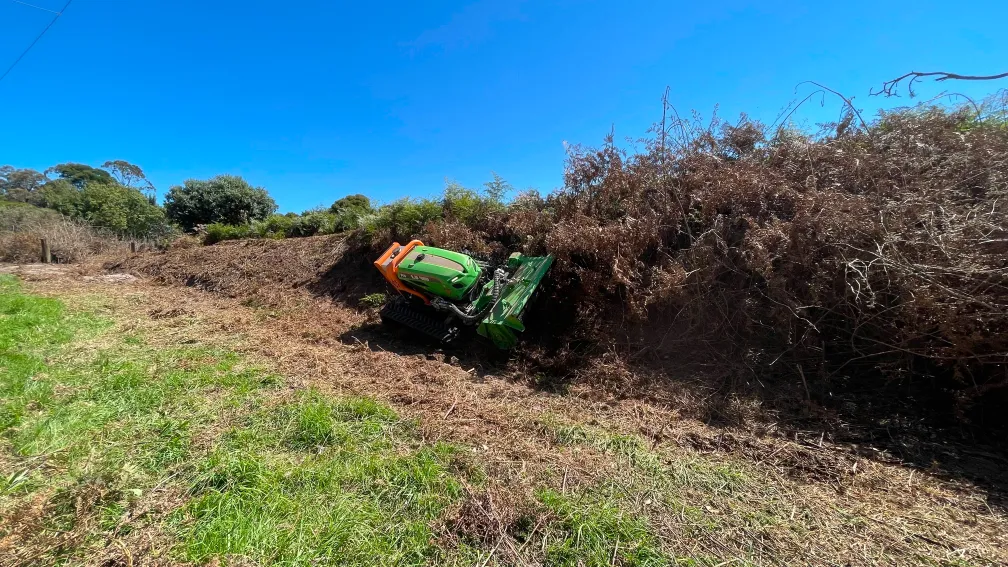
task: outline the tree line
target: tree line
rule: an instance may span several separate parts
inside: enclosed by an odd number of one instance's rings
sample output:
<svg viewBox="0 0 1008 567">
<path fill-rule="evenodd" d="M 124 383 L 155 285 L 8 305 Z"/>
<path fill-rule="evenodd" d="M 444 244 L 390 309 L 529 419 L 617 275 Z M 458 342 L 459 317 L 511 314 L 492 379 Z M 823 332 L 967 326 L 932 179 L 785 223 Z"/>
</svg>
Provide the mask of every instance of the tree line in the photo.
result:
<svg viewBox="0 0 1008 567">
<path fill-rule="evenodd" d="M 239 176 L 221 175 L 205 180 L 191 179 L 170 188 L 161 204 L 157 202 L 155 189 L 140 167 L 122 160 L 106 161 L 100 168 L 78 163 L 59 164 L 42 171 L 0 166 L 0 200 L 16 201 L 54 210 L 74 220 L 118 236 L 166 241 L 181 233 L 197 233 L 207 245 L 228 239 L 301 237 L 363 229 L 402 238 L 417 234 L 429 223 L 452 219 L 462 222 L 471 222 L 501 213 L 507 208 L 505 197 L 515 189 L 498 175 L 478 189 L 467 188 L 449 181 L 441 198 L 427 199 L 405 198 L 377 207 L 365 195 L 353 194 L 338 199 L 329 207 L 318 207 L 299 213 L 276 214 L 277 204 L 264 188 L 254 186 Z M 516 204 L 526 203 L 528 199 L 519 199 Z"/>
<path fill-rule="evenodd" d="M 354 217 L 372 208 L 369 199 L 361 194 L 342 198 L 328 209 L 317 209 L 298 214 L 275 215 L 277 204 L 264 188 L 253 186 L 240 176 L 219 175 L 207 180 L 191 179 L 169 189 L 162 204 L 157 203 L 155 188 L 139 166 L 122 160 L 113 160 L 96 167 L 78 163 L 59 164 L 42 171 L 5 165 L 0 168 L 0 200 L 19 202 L 54 210 L 72 219 L 118 235 L 128 237 L 162 239 L 179 232 L 193 232 L 209 226 L 226 227 L 247 227 L 272 221 L 273 231 L 285 236 L 305 236 L 321 232 L 326 228 L 345 229 L 339 219 L 352 209 Z"/>
</svg>

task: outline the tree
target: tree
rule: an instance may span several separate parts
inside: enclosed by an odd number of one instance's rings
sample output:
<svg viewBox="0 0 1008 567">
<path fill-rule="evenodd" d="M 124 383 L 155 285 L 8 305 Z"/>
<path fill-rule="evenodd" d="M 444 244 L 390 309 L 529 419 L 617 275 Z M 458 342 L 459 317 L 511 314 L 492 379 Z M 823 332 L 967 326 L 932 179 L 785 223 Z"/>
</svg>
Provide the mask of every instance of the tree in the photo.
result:
<svg viewBox="0 0 1008 567">
<path fill-rule="evenodd" d="M 109 184 L 89 183 L 80 192 L 80 213 L 87 222 L 93 226 L 106 229 L 124 235 L 142 237 L 159 235 L 164 229 L 166 224 L 165 214 L 161 208 L 150 203 L 147 197 L 137 189 L 115 183 Z"/>
<path fill-rule="evenodd" d="M 116 183 L 116 180 L 108 172 L 101 169 L 94 168 L 85 164 L 69 163 L 64 163 L 52 167 L 46 170 L 47 175 L 55 174 L 58 178 L 67 180 L 78 189 L 83 189 L 88 183 L 111 184 Z"/>
<path fill-rule="evenodd" d="M 374 212 L 370 200 L 367 196 L 360 194 L 356 194 L 346 196 L 337 200 L 330 208 L 330 212 L 334 215 L 334 222 L 333 229 L 337 231 L 351 230 L 359 227 L 361 223 L 361 218 Z"/>
<path fill-rule="evenodd" d="M 118 183 L 124 186 L 138 189 L 148 194 L 149 198 L 153 197 L 155 189 L 152 183 L 148 180 L 140 167 L 123 160 L 112 160 L 104 162 L 101 167 L 111 173 Z"/>
<path fill-rule="evenodd" d="M 277 205 L 264 188 L 252 186 L 239 176 L 220 175 L 206 181 L 190 179 L 181 186 L 173 186 L 165 198 L 165 212 L 168 218 L 180 225 L 183 229 L 190 231 L 200 224 L 222 223 L 231 224 L 241 224 L 256 220 L 264 220 L 277 209 Z"/>
<path fill-rule="evenodd" d="M 165 235 L 170 229 L 163 210 L 158 206 L 150 203 L 149 199 L 137 189 L 124 186 L 115 182 L 107 184 L 97 183 L 87 183 L 83 189 L 78 189 L 65 179 L 56 179 L 45 184 L 39 191 L 43 205 L 71 218 L 83 221 L 92 226 L 125 236 L 155 238 Z"/>
<path fill-rule="evenodd" d="M 27 202 L 37 204 L 38 191 L 46 181 L 45 175 L 35 170 L 29 169 L 19 169 L 6 165 L 0 168 L 0 198 L 14 201 Z"/>
<path fill-rule="evenodd" d="M 40 197 L 40 204 L 45 207 L 55 210 L 66 216 L 73 218 L 79 218 L 83 217 L 81 192 L 69 182 L 64 179 L 56 179 L 46 183 L 39 189 Z"/>
<path fill-rule="evenodd" d="M 331 205 L 330 210 L 333 213 L 338 214 L 343 211 L 349 209 L 353 210 L 370 211 L 372 206 L 370 200 L 367 196 L 360 194 L 354 194 L 340 198 Z"/>
</svg>

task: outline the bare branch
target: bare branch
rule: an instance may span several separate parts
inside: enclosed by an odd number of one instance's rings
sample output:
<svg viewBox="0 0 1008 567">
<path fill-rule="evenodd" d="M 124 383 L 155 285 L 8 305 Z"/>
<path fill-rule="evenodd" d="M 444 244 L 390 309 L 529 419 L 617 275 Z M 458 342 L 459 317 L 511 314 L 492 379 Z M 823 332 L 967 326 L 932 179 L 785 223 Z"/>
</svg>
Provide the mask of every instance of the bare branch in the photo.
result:
<svg viewBox="0 0 1008 567">
<path fill-rule="evenodd" d="M 823 90 L 831 93 L 842 99 L 846 105 L 858 118 L 863 128 L 868 129 L 867 124 L 858 110 L 853 104 L 852 99 L 845 96 L 839 92 L 814 81 L 803 81 L 795 87 L 805 84 L 811 84 Z"/>
<path fill-rule="evenodd" d="M 908 79 L 907 85 L 908 91 L 911 97 L 915 96 L 913 89 L 914 82 L 929 77 L 936 77 L 933 81 L 938 82 L 949 80 L 957 80 L 978 81 L 995 80 L 1008 77 L 1008 72 L 994 75 L 962 75 L 954 73 L 942 72 L 920 72 L 912 71 L 894 79 L 884 82 L 880 90 L 876 91 L 873 89 L 870 93 L 871 96 L 883 95 L 887 97 L 898 96 L 898 87 L 901 82 Z"/>
</svg>

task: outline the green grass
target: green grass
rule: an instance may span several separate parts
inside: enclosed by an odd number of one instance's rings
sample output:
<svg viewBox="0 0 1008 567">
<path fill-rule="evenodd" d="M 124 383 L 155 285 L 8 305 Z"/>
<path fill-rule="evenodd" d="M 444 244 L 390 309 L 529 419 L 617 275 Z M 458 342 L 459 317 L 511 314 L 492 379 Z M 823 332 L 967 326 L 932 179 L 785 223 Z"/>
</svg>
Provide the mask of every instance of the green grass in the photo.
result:
<svg viewBox="0 0 1008 567">
<path fill-rule="evenodd" d="M 416 441 L 411 426 L 401 421 L 390 409 L 369 399 L 330 399 L 310 389 L 289 402 L 250 414 L 245 423 L 224 435 L 215 451 L 202 460 L 191 488 L 192 499 L 175 518 L 183 530 L 187 559 L 199 562 L 223 555 L 242 556 L 264 565 L 310 565 L 332 563 L 352 565 L 421 565 L 443 555 L 434 544 L 431 527 L 461 492 L 450 466 L 455 449 L 445 445 L 425 445 Z"/>
<path fill-rule="evenodd" d="M 626 514 L 612 499 L 602 497 L 598 494 L 582 494 L 574 496 L 564 496 L 552 489 L 539 490 L 538 499 L 556 519 L 549 525 L 545 542 L 546 561 L 548 565 L 563 566 L 607 567 L 614 564 L 630 566 L 653 567 L 669 565 L 671 561 L 658 548 L 657 541 L 646 522 L 638 517 Z"/>
<path fill-rule="evenodd" d="M 746 472 L 734 463 L 716 461 L 683 454 L 667 455 L 651 449 L 644 438 L 637 435 L 614 434 L 603 429 L 579 424 L 564 423 L 549 415 L 540 420 L 540 426 L 558 445 L 588 447 L 614 457 L 624 463 L 640 477 L 648 479 L 651 486 L 661 488 L 662 494 L 673 494 L 685 490 L 698 490 L 709 493 L 733 494 L 749 482 Z"/>
<path fill-rule="evenodd" d="M 671 558 L 661 554 L 646 518 L 675 517 L 677 528 L 684 537 L 695 538 L 729 528 L 721 524 L 723 518 L 704 509 L 705 503 L 716 503 L 726 507 L 733 506 L 745 511 L 751 507 L 749 490 L 755 484 L 747 472 L 735 463 L 704 458 L 677 450 L 667 451 L 655 450 L 642 436 L 613 433 L 600 427 L 566 422 L 552 415 L 546 415 L 539 419 L 539 426 L 557 445 L 570 447 L 575 450 L 601 453 L 612 468 L 598 473 L 597 481 L 575 489 L 567 498 L 550 491 L 540 492 L 539 498 L 563 521 L 551 525 L 552 542 L 548 550 L 554 565 L 576 565 L 578 560 L 586 564 L 602 565 L 602 550 L 608 550 L 610 562 L 616 549 L 617 559 L 628 565 L 717 565 L 721 560 L 695 556 Z M 751 522 L 769 525 L 778 519 L 765 514 Z"/>
<path fill-rule="evenodd" d="M 12 277 L 0 277 L 0 431 L 4 451 L 12 456 L 0 462 L 0 512 L 14 511 L 38 495 L 47 498 L 39 529 L 21 545 L 38 553 L 41 564 L 75 563 L 132 529 L 154 529 L 174 541 L 166 555 L 201 563 L 214 558 L 246 558 L 263 565 L 400 565 L 436 563 L 445 553 L 434 544 L 433 526 L 461 491 L 453 465 L 457 450 L 446 445 L 421 443 L 413 425 L 400 419 L 390 408 L 366 398 L 333 399 L 311 389 L 287 400 L 279 389 L 281 378 L 246 363 L 235 353 L 199 346 L 151 350 L 137 334 L 114 336 L 109 321 L 86 314 L 69 313 L 59 301 L 24 294 Z M 182 504 L 163 517 L 141 518 L 125 525 L 122 520 L 155 489 L 181 495 Z M 74 546 L 55 546 L 47 539 L 77 532 Z"/>
<path fill-rule="evenodd" d="M 14 548 L 0 548 L 0 564 L 14 564 L 13 550 L 41 565 L 80 565 L 137 530 L 161 542 L 155 556 L 169 561 L 290 566 L 484 564 L 494 558 L 491 544 L 443 544 L 448 514 L 464 497 L 463 485 L 479 486 L 488 479 L 469 450 L 423 440 L 415 424 L 370 398 L 329 396 L 315 389 L 289 391 L 280 377 L 230 351 L 195 344 L 152 349 L 141 331 L 113 332 L 113 321 L 92 313 L 70 311 L 59 301 L 26 294 L 11 276 L 0 278 L 0 522 L 0 539 L 18 530 Z M 548 566 L 660 565 L 668 564 L 646 519 L 628 511 L 623 493 L 613 484 L 563 493 L 543 487 L 532 500 L 538 533 L 528 552 Z M 584 427 L 555 425 L 552 431 L 560 444 L 586 444 L 628 460 L 635 469 L 669 471 L 638 438 L 615 436 Z M 34 516 L 21 517 L 37 501 L 45 503 Z M 5 517 L 17 518 L 26 525 L 7 523 Z"/>
</svg>

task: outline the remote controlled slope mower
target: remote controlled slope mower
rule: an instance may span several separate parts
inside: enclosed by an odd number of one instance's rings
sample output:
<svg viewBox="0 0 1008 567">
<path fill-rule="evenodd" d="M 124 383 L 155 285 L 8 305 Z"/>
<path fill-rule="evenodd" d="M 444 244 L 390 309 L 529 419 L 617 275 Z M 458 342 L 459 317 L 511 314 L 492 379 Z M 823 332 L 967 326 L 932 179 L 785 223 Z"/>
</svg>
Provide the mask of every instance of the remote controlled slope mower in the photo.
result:
<svg viewBox="0 0 1008 567">
<path fill-rule="evenodd" d="M 494 268 L 465 254 L 423 245 L 418 239 L 403 245 L 395 242 L 373 263 L 400 295 L 386 304 L 380 312 L 384 323 L 393 322 L 426 334 L 444 343 L 452 342 L 465 327 L 476 326 L 477 333 L 488 339 L 501 349 L 509 349 L 517 343 L 516 331 L 524 331 L 523 311 L 553 262 L 553 256 L 531 257 L 516 253 L 511 254 L 505 266 Z"/>
</svg>

